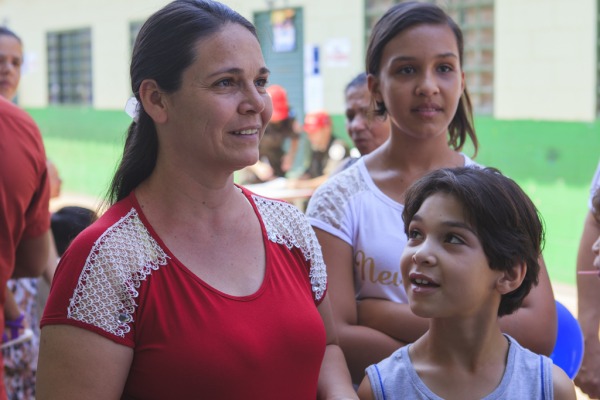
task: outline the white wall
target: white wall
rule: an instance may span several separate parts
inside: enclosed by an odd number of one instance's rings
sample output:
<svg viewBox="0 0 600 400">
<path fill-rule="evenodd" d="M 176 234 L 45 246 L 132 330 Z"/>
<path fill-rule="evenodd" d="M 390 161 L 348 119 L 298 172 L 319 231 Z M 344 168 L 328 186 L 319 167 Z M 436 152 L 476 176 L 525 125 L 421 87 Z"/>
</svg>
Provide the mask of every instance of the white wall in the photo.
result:
<svg viewBox="0 0 600 400">
<path fill-rule="evenodd" d="M 22 37 L 30 67 L 23 74 L 19 92 L 19 103 L 26 107 L 47 107 L 47 87 L 46 32 L 90 27 L 92 31 L 93 93 L 94 107 L 100 109 L 121 109 L 130 94 L 129 69 L 130 54 L 129 43 L 129 22 L 143 20 L 170 1 L 167 0 L 104 0 L 99 2 L 87 0 L 0 0 L 0 23 L 5 24 Z M 361 0 L 345 0 L 342 8 L 337 1 L 309 0 L 290 1 L 284 0 L 223 0 L 230 6 L 252 21 L 254 12 L 269 10 L 269 3 L 273 8 L 290 7 L 304 7 L 304 42 L 320 46 L 322 50 L 330 38 L 348 38 L 352 44 L 347 67 L 330 67 L 323 65 L 322 71 L 324 79 L 324 107 L 333 113 L 343 113 L 343 87 L 354 75 L 362 70 L 364 53 L 363 35 L 364 29 L 363 4 Z"/>
<path fill-rule="evenodd" d="M 596 89 L 596 5 L 594 0 L 496 0 L 495 5 L 495 48 L 494 117 L 502 119 L 531 119 L 577 121 L 593 121 L 596 117 L 595 107 Z"/>
</svg>

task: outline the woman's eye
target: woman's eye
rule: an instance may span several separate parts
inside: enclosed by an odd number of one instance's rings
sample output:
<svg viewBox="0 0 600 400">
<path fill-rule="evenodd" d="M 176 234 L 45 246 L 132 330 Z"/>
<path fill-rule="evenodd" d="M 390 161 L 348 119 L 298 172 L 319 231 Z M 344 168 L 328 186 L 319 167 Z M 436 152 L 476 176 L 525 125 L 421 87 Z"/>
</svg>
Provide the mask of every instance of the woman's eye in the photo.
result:
<svg viewBox="0 0 600 400">
<path fill-rule="evenodd" d="M 227 87 L 232 86 L 233 84 L 233 80 L 229 78 L 221 80 L 216 83 L 216 86 Z"/>
<path fill-rule="evenodd" d="M 453 68 L 451 66 L 445 65 L 443 65 L 439 67 L 439 70 L 442 72 L 449 72 L 453 71 Z"/>
<path fill-rule="evenodd" d="M 404 74 L 411 74 L 415 72 L 415 68 L 411 66 L 404 66 L 399 69 L 399 73 Z"/>
</svg>

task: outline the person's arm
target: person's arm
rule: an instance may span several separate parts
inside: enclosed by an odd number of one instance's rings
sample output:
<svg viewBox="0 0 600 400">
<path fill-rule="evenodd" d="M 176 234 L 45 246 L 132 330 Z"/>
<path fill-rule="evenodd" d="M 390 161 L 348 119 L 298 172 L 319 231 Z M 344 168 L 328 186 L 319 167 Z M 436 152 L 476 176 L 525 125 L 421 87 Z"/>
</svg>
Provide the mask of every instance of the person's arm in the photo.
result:
<svg viewBox="0 0 600 400">
<path fill-rule="evenodd" d="M 286 172 L 290 170 L 294 164 L 295 159 L 297 152 L 299 144 L 299 134 L 296 134 L 290 138 L 290 145 L 288 151 L 283 156 L 281 162 L 281 167 L 284 172 Z"/>
<path fill-rule="evenodd" d="M 333 324 L 331 309 L 327 295 L 320 304 L 318 309 L 326 329 L 327 343 L 319 375 L 318 390 L 317 398 L 330 400 L 339 399 L 357 399 L 343 353 L 338 344 L 334 322 Z"/>
<path fill-rule="evenodd" d="M 594 276 L 586 275 L 577 275 L 578 303 L 578 318 L 584 337 L 584 354 L 583 361 L 575 380 L 575 384 L 585 393 L 592 398 L 600 398 L 600 342 L 599 338 L 600 324 L 600 279 Z M 589 270 L 594 269 L 593 264 L 595 256 L 592 251 L 592 245 L 600 236 L 600 225 L 594 218 L 591 212 L 588 212 L 584 225 L 577 258 L 577 271 Z"/>
<path fill-rule="evenodd" d="M 15 267 L 12 278 L 33 277 L 40 276 L 44 271 L 47 265 L 50 248 L 50 246 L 54 244 L 51 231 L 47 230 L 46 232 L 36 237 L 22 240 L 18 245 L 16 250 Z"/>
<path fill-rule="evenodd" d="M 404 344 L 383 333 L 371 328 L 358 325 L 357 310 L 354 287 L 353 258 L 351 246 L 340 239 L 320 229 L 315 228 L 316 235 L 321 246 L 325 263 L 327 267 L 328 281 L 328 293 L 331 303 L 332 311 L 341 349 L 342 349 L 352 377 L 353 382 L 358 383 L 363 379 L 364 371 L 366 367 L 387 357 L 394 351 Z"/>
<path fill-rule="evenodd" d="M 577 397 L 575 391 L 573 383 L 563 370 L 559 367 L 555 365 L 552 366 L 553 386 L 553 392 L 555 400 L 576 400 Z"/>
<path fill-rule="evenodd" d="M 50 285 L 51 284 L 58 264 L 59 258 L 53 234 L 51 234 L 50 237 L 49 255 L 42 276 L 45 281 Z"/>
<path fill-rule="evenodd" d="M 358 323 L 363 326 L 367 326 L 382 332 L 404 343 L 411 343 L 415 341 L 425 333 L 429 327 L 429 320 L 415 315 L 411 310 L 409 305 L 400 303 L 393 302 L 383 299 L 363 299 L 358 304 Z"/>
<path fill-rule="evenodd" d="M 95 333 L 76 327 L 65 325 L 50 325 L 44 327 L 41 332 L 39 358 L 36 382 L 36 398 L 40 400 L 103 400 L 120 399 L 123 391 L 133 357 L 133 349 L 113 342 Z"/>
<path fill-rule="evenodd" d="M 521 308 L 514 313 L 500 318 L 501 330 L 514 338 L 523 346 L 536 353 L 548 356 L 552 353 L 556 341 L 557 331 L 557 323 L 556 306 L 553 293 L 548 274 L 543 258 L 540 256 L 540 263 L 539 282 L 537 286 L 532 287 L 530 292 L 524 300 Z"/>
<path fill-rule="evenodd" d="M 374 400 L 371 384 L 370 380 L 368 376 L 365 376 L 363 380 L 358 389 L 357 393 L 359 397 L 360 400 Z"/>
</svg>

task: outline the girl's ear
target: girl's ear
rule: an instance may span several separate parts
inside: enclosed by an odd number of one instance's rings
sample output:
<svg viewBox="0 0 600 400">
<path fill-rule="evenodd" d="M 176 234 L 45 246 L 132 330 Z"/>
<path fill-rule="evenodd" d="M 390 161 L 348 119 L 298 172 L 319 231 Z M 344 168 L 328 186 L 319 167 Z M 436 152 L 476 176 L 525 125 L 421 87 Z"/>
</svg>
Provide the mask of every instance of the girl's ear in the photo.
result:
<svg viewBox="0 0 600 400">
<path fill-rule="evenodd" d="M 367 77 L 367 81 L 368 89 L 371 94 L 372 99 L 376 104 L 379 103 L 383 103 L 383 99 L 380 92 L 380 83 L 379 78 L 372 74 L 368 74 Z"/>
<path fill-rule="evenodd" d="M 141 102 L 145 111 L 152 119 L 157 124 L 165 123 L 167 120 L 167 111 L 165 93 L 161 91 L 155 80 L 151 79 L 142 80 L 139 91 L 140 102 Z"/>
<path fill-rule="evenodd" d="M 496 287 L 499 292 L 503 295 L 511 292 L 519 288 L 525 277 L 527 270 L 527 266 L 525 261 L 520 261 L 514 265 L 511 269 L 502 271 L 499 277 L 496 282 Z"/>
</svg>

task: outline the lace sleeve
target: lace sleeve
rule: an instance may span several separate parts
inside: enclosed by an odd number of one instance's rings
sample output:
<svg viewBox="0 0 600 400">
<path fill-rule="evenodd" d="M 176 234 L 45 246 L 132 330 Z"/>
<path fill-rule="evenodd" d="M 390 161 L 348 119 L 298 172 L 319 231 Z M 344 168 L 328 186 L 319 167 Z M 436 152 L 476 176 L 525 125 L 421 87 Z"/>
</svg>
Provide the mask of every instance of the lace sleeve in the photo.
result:
<svg viewBox="0 0 600 400">
<path fill-rule="evenodd" d="M 333 177 L 319 188 L 309 202 L 306 214 L 310 223 L 315 227 L 323 230 L 341 239 L 350 244 L 352 243 L 351 232 L 351 227 L 347 226 L 348 222 L 349 206 L 353 197 L 368 189 L 367 184 L 361 179 L 359 170 L 355 164 L 353 166 Z"/>
<path fill-rule="evenodd" d="M 285 202 L 268 199 L 253 195 L 253 199 L 260 213 L 266 228 L 268 239 L 273 242 L 283 245 L 290 249 L 295 247 L 300 249 L 306 261 L 309 261 L 311 265 L 309 275 L 312 291 L 317 302 L 321 301 L 325 293 L 327 284 L 327 279 L 326 270 L 322 255 L 321 249 L 314 232 L 303 214 L 294 206 Z"/>
<path fill-rule="evenodd" d="M 140 284 L 149 275 L 167 262 L 168 257 L 149 233 L 140 220 L 136 211 L 132 209 L 129 213 L 106 231 L 95 243 L 86 261 L 68 308 L 68 318 L 90 324 L 116 336 L 123 337 L 131 330 Z"/>
</svg>

